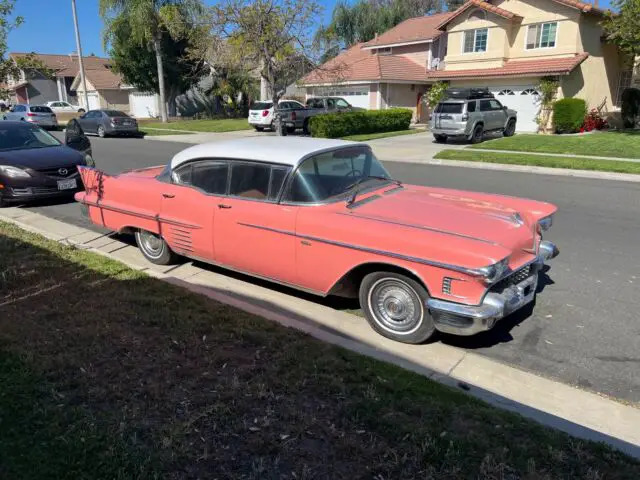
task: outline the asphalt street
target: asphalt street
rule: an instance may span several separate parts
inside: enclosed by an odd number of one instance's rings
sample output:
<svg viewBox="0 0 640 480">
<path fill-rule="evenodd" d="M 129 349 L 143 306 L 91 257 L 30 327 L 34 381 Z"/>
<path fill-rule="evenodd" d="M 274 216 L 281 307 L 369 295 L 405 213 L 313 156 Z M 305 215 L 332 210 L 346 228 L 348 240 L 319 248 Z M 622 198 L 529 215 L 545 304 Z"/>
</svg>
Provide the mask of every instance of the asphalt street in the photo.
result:
<svg viewBox="0 0 640 480">
<path fill-rule="evenodd" d="M 395 178 L 411 183 L 490 192 L 537 199 L 557 204 L 560 210 L 548 238 L 559 246 L 561 253 L 540 281 L 538 298 L 534 309 L 506 319 L 491 332 L 468 338 L 442 336 L 441 341 L 565 382 L 633 402 L 640 402 L 640 236 L 640 184 L 612 181 L 393 162 L 386 162 L 386 166 Z M 166 163 L 174 154 L 188 145 L 139 139 L 92 139 L 93 151 L 98 167 L 110 173 Z M 79 225 L 88 226 L 74 203 L 28 207 L 48 216 Z"/>
</svg>

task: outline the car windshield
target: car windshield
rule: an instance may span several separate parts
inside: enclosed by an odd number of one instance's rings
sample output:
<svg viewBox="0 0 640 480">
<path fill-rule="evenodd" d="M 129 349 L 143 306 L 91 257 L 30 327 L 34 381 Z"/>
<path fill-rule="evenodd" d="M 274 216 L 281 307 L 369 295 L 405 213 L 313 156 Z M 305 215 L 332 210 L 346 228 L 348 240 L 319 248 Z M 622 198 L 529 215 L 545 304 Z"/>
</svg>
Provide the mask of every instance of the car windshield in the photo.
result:
<svg viewBox="0 0 640 480">
<path fill-rule="evenodd" d="M 297 170 L 287 196 L 288 201 L 298 203 L 316 203 L 351 197 L 355 188 L 362 192 L 370 188 L 383 186 L 393 182 L 390 176 L 368 147 L 360 146 L 353 146 L 318 154 L 305 160 Z"/>
<path fill-rule="evenodd" d="M 273 106 L 273 102 L 254 102 L 253 104 L 252 102 L 250 109 L 253 110 L 265 110 L 269 109 Z"/>
<path fill-rule="evenodd" d="M 29 108 L 31 112 L 38 113 L 52 113 L 52 111 L 49 107 L 45 106 L 30 106 Z"/>
<path fill-rule="evenodd" d="M 14 125 L 4 125 L 0 121 L 0 151 L 5 151 L 29 149 L 50 147 L 55 146 L 60 146 L 61 144 L 55 137 L 37 126 L 25 124 Z"/>
<path fill-rule="evenodd" d="M 121 111 L 111 110 L 104 110 L 104 112 L 107 116 L 112 117 L 127 117 L 129 116 L 125 113 Z"/>
<path fill-rule="evenodd" d="M 458 114 L 462 113 L 463 109 L 463 103 L 439 103 L 436 108 L 436 113 L 451 114 Z"/>
</svg>

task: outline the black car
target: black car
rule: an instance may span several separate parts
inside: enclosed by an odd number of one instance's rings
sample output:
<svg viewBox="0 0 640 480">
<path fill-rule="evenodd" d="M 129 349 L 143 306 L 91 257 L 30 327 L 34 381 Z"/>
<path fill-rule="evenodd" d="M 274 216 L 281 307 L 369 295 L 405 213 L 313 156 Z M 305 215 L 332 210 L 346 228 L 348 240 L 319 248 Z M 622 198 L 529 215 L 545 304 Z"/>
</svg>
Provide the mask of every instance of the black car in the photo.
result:
<svg viewBox="0 0 640 480">
<path fill-rule="evenodd" d="M 64 146 L 59 140 L 39 126 L 17 121 L 0 121 L 0 207 L 13 203 L 52 197 L 70 197 L 78 191 L 84 189 L 77 169 L 78 165 L 95 166 L 91 154 L 91 145 L 79 124 L 73 119 L 67 127 Z"/>
<path fill-rule="evenodd" d="M 122 135 L 133 136 L 140 136 L 137 121 L 123 112 L 116 110 L 103 109 L 101 110 L 90 110 L 77 119 L 86 133 L 91 134 L 95 134 L 101 137 Z"/>
</svg>

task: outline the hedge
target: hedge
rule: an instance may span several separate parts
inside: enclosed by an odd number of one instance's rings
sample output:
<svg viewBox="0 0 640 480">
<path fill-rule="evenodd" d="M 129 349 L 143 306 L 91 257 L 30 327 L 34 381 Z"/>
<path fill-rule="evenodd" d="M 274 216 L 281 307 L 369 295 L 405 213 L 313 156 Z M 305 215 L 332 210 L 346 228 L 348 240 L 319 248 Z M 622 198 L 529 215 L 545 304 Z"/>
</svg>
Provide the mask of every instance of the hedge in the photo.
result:
<svg viewBox="0 0 640 480">
<path fill-rule="evenodd" d="M 311 135 L 314 137 L 327 138 L 338 138 L 351 135 L 406 130 L 409 128 L 412 116 L 412 111 L 407 109 L 397 108 L 392 109 L 322 114 L 311 118 L 309 124 Z"/>
<path fill-rule="evenodd" d="M 553 120 L 556 133 L 574 133 L 579 131 L 583 124 L 587 113 L 587 108 L 585 100 L 577 98 L 565 98 L 555 102 L 553 108 Z"/>
</svg>

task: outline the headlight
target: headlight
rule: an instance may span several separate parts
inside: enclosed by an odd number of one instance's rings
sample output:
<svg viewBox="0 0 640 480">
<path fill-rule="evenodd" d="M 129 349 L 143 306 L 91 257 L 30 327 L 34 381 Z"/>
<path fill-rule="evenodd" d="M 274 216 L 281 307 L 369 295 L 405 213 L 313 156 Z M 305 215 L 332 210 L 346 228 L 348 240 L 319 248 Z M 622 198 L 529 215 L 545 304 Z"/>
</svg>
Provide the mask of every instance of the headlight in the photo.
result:
<svg viewBox="0 0 640 480">
<path fill-rule="evenodd" d="M 501 278 L 508 268 L 508 263 L 509 257 L 507 257 L 502 260 L 492 265 L 485 267 L 480 268 L 479 270 L 484 279 L 485 283 L 492 283 Z"/>
<path fill-rule="evenodd" d="M 8 177 L 13 178 L 28 178 L 31 176 L 27 172 L 18 167 L 10 166 L 0 165 L 0 173 Z"/>
<path fill-rule="evenodd" d="M 538 221 L 538 224 L 540 231 L 545 231 L 549 230 L 553 223 L 553 215 L 550 215 L 550 216 L 543 218 L 542 219 Z"/>
<path fill-rule="evenodd" d="M 86 165 L 91 167 L 95 167 L 95 162 L 91 155 L 87 154 L 86 154 L 84 158 Z"/>
</svg>

